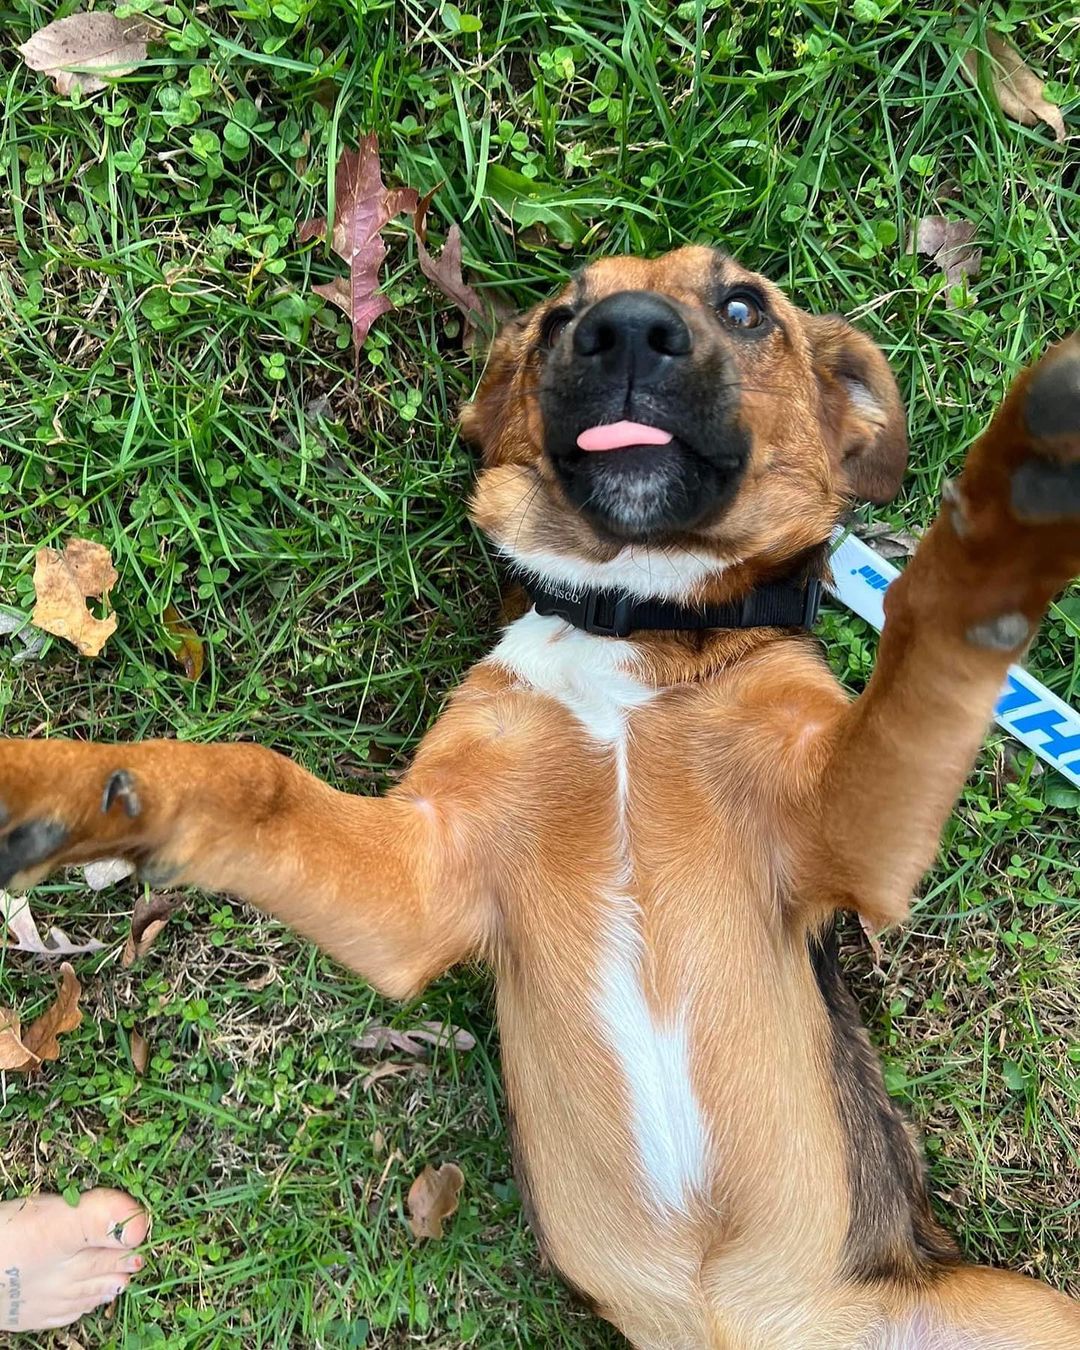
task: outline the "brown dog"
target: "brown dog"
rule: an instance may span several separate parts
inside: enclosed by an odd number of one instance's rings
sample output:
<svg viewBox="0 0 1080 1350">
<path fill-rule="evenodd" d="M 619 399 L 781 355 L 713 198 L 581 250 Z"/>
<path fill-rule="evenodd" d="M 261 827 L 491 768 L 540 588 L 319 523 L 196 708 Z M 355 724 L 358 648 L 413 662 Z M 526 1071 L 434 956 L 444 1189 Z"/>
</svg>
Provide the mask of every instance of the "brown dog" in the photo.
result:
<svg viewBox="0 0 1080 1350">
<path fill-rule="evenodd" d="M 637 1347 L 904 1350 L 1080 1348 L 1080 1307 L 1046 1287 L 1007 1273 L 966 1266 L 929 1209 L 921 1162 L 837 974 L 829 930 L 837 908 L 855 909 L 876 926 L 901 919 L 978 747 L 1009 662 L 1025 648 L 1051 596 L 1080 568 L 1080 343 L 1075 337 L 1019 378 L 889 600 L 877 669 L 864 696 L 849 703 L 802 629 L 845 496 L 887 500 L 900 483 L 907 448 L 901 404 L 882 354 L 841 320 L 801 314 L 770 284 L 717 252 L 693 247 L 654 261 L 605 259 L 501 335 L 463 429 L 485 451 L 474 516 L 523 576 L 535 600 L 453 697 L 403 783 L 381 800 L 343 795 L 256 745 L 0 743 L 0 878 L 26 886 L 59 865 L 120 854 L 154 876 L 237 894 L 281 918 L 390 996 L 409 997 L 452 963 L 481 954 L 495 966 L 508 1095 L 537 1232 L 555 1264 Z"/>
</svg>

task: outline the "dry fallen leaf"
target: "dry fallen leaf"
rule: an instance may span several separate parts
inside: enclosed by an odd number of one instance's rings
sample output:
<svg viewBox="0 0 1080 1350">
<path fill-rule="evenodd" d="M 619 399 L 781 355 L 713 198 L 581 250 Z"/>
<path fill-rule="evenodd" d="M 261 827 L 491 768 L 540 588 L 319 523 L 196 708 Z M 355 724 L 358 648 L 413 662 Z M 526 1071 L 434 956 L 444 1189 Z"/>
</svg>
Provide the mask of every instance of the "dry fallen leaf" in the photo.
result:
<svg viewBox="0 0 1080 1350">
<path fill-rule="evenodd" d="M 138 1030 L 133 1028 L 130 1037 L 130 1051 L 133 1067 L 139 1076 L 145 1075 L 149 1063 L 150 1053 L 149 1043 L 146 1039 Z"/>
<path fill-rule="evenodd" d="M 363 138 L 357 150 L 344 150 L 338 162 L 335 178 L 334 222 L 330 242 L 333 251 L 349 265 L 349 276 L 313 288 L 348 315 L 351 321 L 357 355 L 374 321 L 393 307 L 387 298 L 378 291 L 381 267 L 387 252 L 379 233 L 394 216 L 415 210 L 418 194 L 411 188 L 388 189 L 382 182 L 377 137 L 371 134 Z M 314 218 L 302 223 L 297 234 L 301 242 L 327 234 L 326 218 Z"/>
<path fill-rule="evenodd" d="M 986 39 L 992 90 L 1001 111 L 1008 117 L 1026 126 L 1035 126 L 1041 121 L 1052 128 L 1057 142 L 1063 142 L 1067 135 L 1061 110 L 1045 98 L 1044 83 L 1031 69 L 1014 46 L 996 33 L 988 31 Z M 978 85 L 979 55 L 978 51 L 968 51 L 963 58 L 963 70 L 973 84 Z"/>
<path fill-rule="evenodd" d="M 135 864 L 127 859 L 111 858 L 86 863 L 83 868 L 83 875 L 87 885 L 91 890 L 97 892 L 126 878 L 136 872 Z"/>
<path fill-rule="evenodd" d="M 917 526 L 912 532 L 897 528 L 885 521 L 879 521 L 866 524 L 857 524 L 854 529 L 859 538 L 872 545 L 873 549 L 882 557 L 890 561 L 900 558 L 907 559 L 913 555 L 919 544 L 922 532 Z"/>
<path fill-rule="evenodd" d="M 30 620 L 38 628 L 72 642 L 83 656 L 96 657 L 118 624 L 115 613 L 98 620 L 84 604 L 87 597 L 108 598 L 108 592 L 118 579 L 108 549 L 91 541 L 72 539 L 62 554 L 50 548 L 42 548 L 36 553 L 34 579 L 36 602 Z"/>
<path fill-rule="evenodd" d="M 30 1072 L 43 1062 L 59 1059 L 59 1035 L 78 1027 L 83 1017 L 78 1005 L 82 989 L 70 963 L 61 965 L 61 987 L 54 1002 L 25 1029 L 21 1029 L 18 1016 L 9 1010 L 0 1009 L 0 1068 L 13 1072 Z"/>
<path fill-rule="evenodd" d="M 411 1185 L 407 1200 L 410 1228 L 416 1238 L 440 1239 L 443 1235 L 443 1222 L 457 1210 L 464 1176 L 460 1168 L 448 1162 L 437 1169 L 427 1166 Z"/>
<path fill-rule="evenodd" d="M 147 56 L 147 40 L 152 33 L 144 22 L 128 19 L 122 20 L 107 12 L 75 13 L 52 22 L 36 32 L 18 49 L 28 67 L 49 76 L 62 96 L 78 89 L 86 95 L 108 87 L 108 81 L 130 72 Z"/>
<path fill-rule="evenodd" d="M 467 340 L 476 328 L 489 326 L 488 310 L 477 291 L 464 281 L 461 266 L 462 251 L 460 228 L 455 222 L 451 225 L 441 252 L 436 258 L 426 247 L 426 216 L 433 193 L 429 193 L 418 203 L 414 213 L 414 224 L 420 268 L 423 273 L 460 311 L 464 320 L 463 341 Z"/>
<path fill-rule="evenodd" d="M 48 929 L 43 939 L 25 895 L 14 896 L 0 889 L 0 921 L 5 924 L 16 940 L 12 943 L 4 943 L 9 949 L 51 957 L 86 953 L 101 950 L 106 944 L 96 940 L 74 944 L 61 929 L 55 926 Z"/>
<path fill-rule="evenodd" d="M 250 980 L 244 982 L 243 987 L 248 990 L 255 992 L 259 992 L 266 988 L 277 979 L 277 970 L 272 966 L 268 966 L 264 972 Z"/>
<path fill-rule="evenodd" d="M 960 282 L 962 277 L 976 277 L 981 267 L 982 250 L 970 243 L 976 232 L 975 226 L 969 222 L 930 215 L 919 220 L 911 247 L 917 252 L 929 257 L 944 273 L 950 288 Z M 952 303 L 947 295 L 946 302 Z"/>
<path fill-rule="evenodd" d="M 403 1052 L 414 1057 L 421 1056 L 429 1046 L 444 1048 L 452 1043 L 460 1052 L 474 1049 L 476 1039 L 466 1031 L 434 1021 L 426 1021 L 418 1027 L 403 1031 L 395 1030 L 377 1022 L 368 1025 L 361 1036 L 353 1042 L 355 1048 L 368 1051 L 380 1051 L 391 1049 Z"/>
<path fill-rule="evenodd" d="M 40 1060 L 57 1060 L 60 1052 L 58 1038 L 61 1033 L 76 1029 L 83 1019 L 78 1005 L 81 994 L 81 986 L 71 965 L 65 962 L 61 967 L 61 988 L 54 1003 L 21 1034 L 24 1045 Z"/>
<path fill-rule="evenodd" d="M 409 1072 L 412 1066 L 391 1061 L 386 1061 L 375 1065 L 365 1074 L 360 1083 L 361 1090 L 365 1092 L 370 1090 L 376 1083 L 386 1078 L 400 1076 Z"/>
<path fill-rule="evenodd" d="M 175 607 L 171 604 L 166 607 L 163 616 L 163 623 L 174 642 L 174 656 L 182 667 L 186 678 L 193 682 L 199 680 L 204 668 L 204 651 L 203 644 L 193 628 L 181 618 Z"/>
<path fill-rule="evenodd" d="M 0 1006 L 0 1071 L 24 1072 L 38 1061 L 27 1049 L 20 1038 L 20 1020 L 15 1012 Z"/>
<path fill-rule="evenodd" d="M 180 906 L 182 902 L 180 897 L 166 893 L 152 892 L 149 897 L 140 897 L 134 905 L 130 931 L 121 956 L 122 968 L 129 968 L 137 961 L 146 955 L 169 920 Z"/>
</svg>

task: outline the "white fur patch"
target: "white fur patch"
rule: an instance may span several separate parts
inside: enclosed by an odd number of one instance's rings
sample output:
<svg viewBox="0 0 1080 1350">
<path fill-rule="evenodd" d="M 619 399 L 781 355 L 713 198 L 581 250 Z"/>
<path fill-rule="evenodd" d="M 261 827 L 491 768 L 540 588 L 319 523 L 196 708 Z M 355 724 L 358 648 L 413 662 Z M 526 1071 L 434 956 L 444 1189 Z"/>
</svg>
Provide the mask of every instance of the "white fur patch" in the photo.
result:
<svg viewBox="0 0 1080 1350">
<path fill-rule="evenodd" d="M 703 580 L 720 575 L 739 560 L 720 558 L 686 549 L 627 544 L 609 561 L 597 562 L 551 552 L 500 543 L 499 548 L 503 555 L 524 569 L 544 580 L 558 583 L 575 593 L 588 589 L 611 589 L 640 599 L 685 600 Z"/>
<path fill-rule="evenodd" d="M 612 745 L 624 737 L 627 712 L 652 700 L 656 691 L 641 682 L 631 673 L 637 650 L 632 642 L 589 634 L 573 628 L 555 616 L 540 616 L 533 609 L 507 628 L 488 659 L 509 669 L 523 683 L 557 700 L 580 721 L 591 738 Z"/>
<path fill-rule="evenodd" d="M 599 1023 L 625 1077 L 632 1113 L 631 1130 L 638 1147 L 644 1178 L 654 1200 L 664 1207 L 683 1211 L 706 1174 L 707 1129 L 691 1084 L 689 1046 L 685 1013 L 682 1009 L 664 1025 L 657 1025 L 645 996 L 642 974 L 645 957 L 638 906 L 633 897 L 632 843 L 626 814 L 630 789 L 627 754 L 632 711 L 647 704 L 658 693 L 633 675 L 634 643 L 579 632 L 555 617 L 542 617 L 532 611 L 511 625 L 490 657 L 534 689 L 558 700 L 580 723 L 590 738 L 610 748 L 615 757 L 618 869 L 601 901 L 605 949 L 599 964 L 593 998 Z"/>
<path fill-rule="evenodd" d="M 656 1200 L 669 1209 L 685 1210 L 693 1193 L 700 1188 L 706 1174 L 707 1130 L 690 1081 L 690 1053 L 684 1009 L 667 1026 L 658 1026 L 646 1001 L 642 980 L 644 950 L 637 906 L 628 895 L 615 894 L 608 897 L 611 911 L 607 926 L 607 950 L 599 971 L 595 1005 L 607 1038 L 618 1059 L 627 1082 L 633 1115 L 633 1133 L 640 1153 L 643 1170 Z"/>
<path fill-rule="evenodd" d="M 1026 1343 L 1022 1338 L 1023 1332 L 1003 1327 L 1000 1332 L 972 1332 L 959 1327 L 944 1326 L 923 1312 L 917 1312 L 902 1324 L 895 1324 L 878 1339 L 867 1345 L 866 1350 L 1022 1350 Z"/>
</svg>

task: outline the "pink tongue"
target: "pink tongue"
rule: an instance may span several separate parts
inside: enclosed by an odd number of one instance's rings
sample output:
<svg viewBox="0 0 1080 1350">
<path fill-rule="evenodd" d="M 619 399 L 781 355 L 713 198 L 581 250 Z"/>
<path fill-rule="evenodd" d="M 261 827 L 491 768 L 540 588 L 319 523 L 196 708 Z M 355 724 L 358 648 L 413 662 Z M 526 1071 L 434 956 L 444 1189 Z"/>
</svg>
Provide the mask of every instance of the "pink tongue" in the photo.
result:
<svg viewBox="0 0 1080 1350">
<path fill-rule="evenodd" d="M 672 434 L 658 428 L 625 420 L 614 423 L 595 426 L 584 431 L 577 437 L 577 444 L 583 451 L 606 451 L 641 445 L 665 445 L 672 440 Z"/>
</svg>

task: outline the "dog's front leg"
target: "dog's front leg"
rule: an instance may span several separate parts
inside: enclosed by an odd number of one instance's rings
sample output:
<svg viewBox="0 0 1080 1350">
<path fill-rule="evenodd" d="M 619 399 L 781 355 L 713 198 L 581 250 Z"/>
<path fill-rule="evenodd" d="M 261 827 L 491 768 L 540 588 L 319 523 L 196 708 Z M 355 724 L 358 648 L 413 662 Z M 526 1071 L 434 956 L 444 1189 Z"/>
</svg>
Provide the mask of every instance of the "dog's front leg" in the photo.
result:
<svg viewBox="0 0 1080 1350">
<path fill-rule="evenodd" d="M 1018 377 L 1000 410 L 971 451 L 961 477 L 946 495 L 943 511 L 886 597 L 886 621 L 874 674 L 864 694 L 821 731 L 818 744 L 820 770 L 811 802 L 800 823 L 796 887 L 809 899 L 856 909 L 878 925 L 904 917 L 911 892 L 935 854 L 941 829 L 977 753 L 1010 664 L 1021 656 L 1052 598 L 1080 569 L 1080 335 L 1075 335 Z"/>
<path fill-rule="evenodd" d="M 131 859 L 150 880 L 232 893 L 281 919 L 391 997 L 408 997 L 445 968 L 483 947 L 489 930 L 483 878 L 478 871 L 471 839 L 483 805 L 471 799 L 488 779 L 457 774 L 444 762 L 456 739 L 443 733 L 444 748 L 428 753 L 424 766 L 385 798 L 366 798 L 337 792 L 279 754 L 248 744 L 202 746 L 163 740 L 115 746 L 64 741 L 0 741 L 0 886 L 27 887 L 58 866 L 115 856 Z"/>
</svg>

